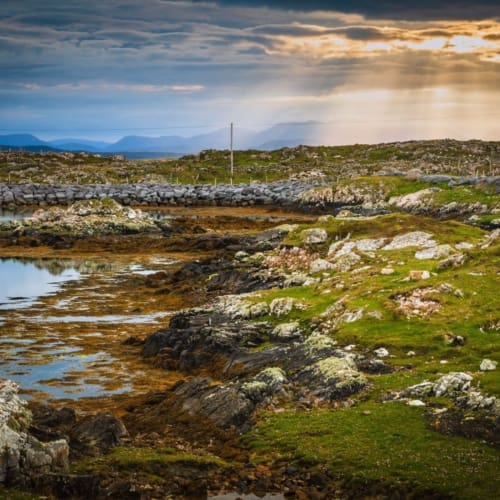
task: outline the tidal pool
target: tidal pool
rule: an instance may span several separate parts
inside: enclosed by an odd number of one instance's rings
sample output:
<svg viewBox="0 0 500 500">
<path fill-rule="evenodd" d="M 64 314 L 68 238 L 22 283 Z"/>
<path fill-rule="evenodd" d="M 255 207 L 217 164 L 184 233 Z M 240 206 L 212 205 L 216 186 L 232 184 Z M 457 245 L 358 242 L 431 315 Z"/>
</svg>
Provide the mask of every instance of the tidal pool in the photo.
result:
<svg viewBox="0 0 500 500">
<path fill-rule="evenodd" d="M 15 258 L 0 258 L 0 378 L 8 378 L 20 384 L 21 390 L 27 397 L 69 399 L 107 396 L 132 391 L 139 378 L 147 379 L 148 374 L 141 371 L 140 352 L 131 353 L 132 348 L 123 346 L 124 340 L 139 333 L 147 334 L 156 330 L 171 312 L 164 310 L 161 297 L 153 305 L 149 302 L 141 308 L 132 292 L 129 280 L 133 280 L 134 286 L 160 270 L 168 269 L 174 261 L 165 256 L 151 256 L 150 260 L 130 261 L 49 258 L 41 259 Z"/>
<path fill-rule="evenodd" d="M 61 284 L 69 280 L 80 279 L 80 272 L 70 265 L 67 267 L 62 266 L 52 267 L 53 259 L 44 259 L 32 260 L 8 258 L 0 258 L 0 310 L 21 308 L 30 306 L 40 297 L 57 291 Z"/>
</svg>

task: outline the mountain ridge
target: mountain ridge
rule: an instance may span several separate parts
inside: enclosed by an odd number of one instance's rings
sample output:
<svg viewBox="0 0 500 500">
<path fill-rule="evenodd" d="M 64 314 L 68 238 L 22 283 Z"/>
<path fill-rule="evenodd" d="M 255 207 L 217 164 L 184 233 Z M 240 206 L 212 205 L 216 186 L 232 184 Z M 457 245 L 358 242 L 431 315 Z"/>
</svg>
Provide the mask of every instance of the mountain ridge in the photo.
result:
<svg viewBox="0 0 500 500">
<path fill-rule="evenodd" d="M 42 140 L 32 134 L 14 134 L 0 135 L 0 147 L 5 148 L 11 147 L 16 149 L 23 148 L 31 149 L 35 146 L 41 148 L 45 147 L 52 150 L 111 154 L 116 153 L 145 153 L 150 153 L 156 156 L 161 153 L 168 153 L 174 156 L 197 153 L 202 150 L 211 149 L 228 149 L 230 140 L 228 127 L 188 137 L 176 135 L 168 135 L 155 137 L 136 135 L 125 136 L 114 142 L 96 141 L 86 139 L 74 138 L 47 140 Z M 310 141 L 309 137 L 319 122 L 291 122 L 278 124 L 264 130 L 258 131 L 241 128 L 235 129 L 234 145 L 235 149 L 273 149 L 275 144 L 279 144 L 283 147 L 293 147 L 299 144 L 305 144 Z M 303 137 L 295 135 L 290 138 L 290 129 L 297 128 L 302 128 Z"/>
</svg>

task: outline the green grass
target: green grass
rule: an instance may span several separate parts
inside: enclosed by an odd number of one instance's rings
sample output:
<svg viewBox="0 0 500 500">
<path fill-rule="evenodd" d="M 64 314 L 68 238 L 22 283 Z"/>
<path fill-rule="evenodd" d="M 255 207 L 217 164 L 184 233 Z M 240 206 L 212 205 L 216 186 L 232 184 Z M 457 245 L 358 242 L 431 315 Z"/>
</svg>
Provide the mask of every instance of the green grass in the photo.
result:
<svg viewBox="0 0 500 500">
<path fill-rule="evenodd" d="M 6 488 L 0 487 L 0 499 L 5 500 L 42 500 L 48 497 L 33 494 L 33 493 L 26 492 L 19 490 L 15 490 L 10 488 Z"/>
<path fill-rule="evenodd" d="M 169 465 L 191 465 L 206 468 L 212 467 L 225 468 L 230 466 L 230 464 L 216 456 L 202 453 L 193 453 L 181 452 L 172 448 L 167 447 L 161 448 L 145 448 L 115 447 L 108 454 L 99 457 L 84 459 L 72 465 L 72 470 L 79 473 L 92 472 L 96 473 L 114 470 L 131 470 L 152 473 L 156 473 L 161 472 L 162 468 Z"/>
<path fill-rule="evenodd" d="M 314 412 L 290 411 L 279 414 L 266 414 L 245 438 L 255 461 L 289 461 L 308 464 L 325 464 L 337 474 L 349 479 L 372 480 L 395 484 L 408 483 L 465 499 L 494 498 L 500 487 L 498 468 L 500 464 L 498 451 L 478 441 L 457 437 L 444 436 L 427 428 L 421 410 L 398 403 L 377 404 L 369 401 L 354 408 L 334 411 L 318 410 Z"/>
<path fill-rule="evenodd" d="M 487 205 L 488 207 L 498 205 L 500 201 L 499 195 L 495 193 L 494 189 L 489 186 L 480 187 L 464 186 L 460 186 L 452 189 L 449 188 L 432 194 L 433 205 L 444 205 L 453 202 L 468 204 L 475 203 L 479 203 Z"/>
</svg>

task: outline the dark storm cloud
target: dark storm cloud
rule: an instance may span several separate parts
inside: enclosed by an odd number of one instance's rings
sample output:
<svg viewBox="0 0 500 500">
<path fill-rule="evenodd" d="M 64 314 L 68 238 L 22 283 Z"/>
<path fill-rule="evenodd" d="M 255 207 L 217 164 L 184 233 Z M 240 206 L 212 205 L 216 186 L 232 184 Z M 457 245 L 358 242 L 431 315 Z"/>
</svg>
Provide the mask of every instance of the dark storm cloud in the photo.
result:
<svg viewBox="0 0 500 500">
<path fill-rule="evenodd" d="M 354 2 L 338 0 L 245 0 L 215 0 L 218 5 L 241 5 L 251 7 L 266 7 L 274 9 L 294 10 L 302 12 L 321 11 L 335 11 L 354 14 L 360 14 L 366 17 L 371 18 L 403 20 L 465 19 L 470 20 L 477 19 L 496 18 L 500 16 L 498 0 L 480 0 L 472 2 L 467 0 L 409 0 L 405 1 L 385 0 L 374 1 L 370 0 L 358 0 Z M 194 0 L 195 4 L 200 0 Z"/>
<path fill-rule="evenodd" d="M 313 27 L 305 25 L 291 24 L 289 25 L 269 25 L 259 26 L 251 30 L 254 33 L 259 33 L 271 36 L 313 37 L 329 35 L 337 35 L 356 40 L 378 40 L 395 38 L 389 33 L 385 33 L 380 29 L 372 27 L 355 26 L 342 28 L 322 29 L 316 26 Z"/>
</svg>

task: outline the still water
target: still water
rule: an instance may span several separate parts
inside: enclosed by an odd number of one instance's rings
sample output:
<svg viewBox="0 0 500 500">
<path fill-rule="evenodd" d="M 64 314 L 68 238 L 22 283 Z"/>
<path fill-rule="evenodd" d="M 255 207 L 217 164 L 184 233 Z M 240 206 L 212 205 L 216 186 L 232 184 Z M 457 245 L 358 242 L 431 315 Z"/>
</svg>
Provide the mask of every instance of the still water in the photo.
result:
<svg viewBox="0 0 500 500">
<path fill-rule="evenodd" d="M 127 366 L 121 356 L 120 347 L 125 339 L 135 334 L 141 327 L 154 332 L 170 313 L 161 309 L 140 311 L 134 301 L 121 300 L 118 294 L 130 295 L 129 290 L 120 285 L 120 280 L 136 276 L 138 280 L 145 280 L 150 274 L 169 268 L 173 260 L 150 258 L 152 269 L 143 263 L 51 258 L 41 259 L 0 258 L 0 378 L 8 378 L 17 382 L 27 397 L 73 399 L 104 396 L 131 391 L 136 377 L 141 375 L 142 366 L 131 368 L 139 357 L 136 353 Z"/>
<path fill-rule="evenodd" d="M 10 258 L 4 259 L 0 258 L 0 310 L 25 307 L 29 307 L 40 297 L 56 291 L 61 284 L 69 280 L 79 279 L 81 273 L 69 264 L 68 267 L 59 265 L 55 267 L 53 259 L 27 260 L 23 260 Z"/>
</svg>

